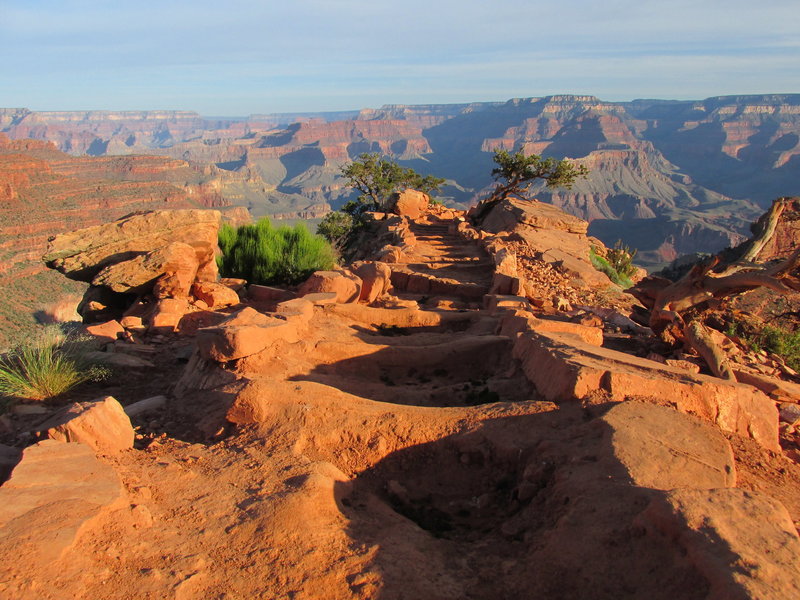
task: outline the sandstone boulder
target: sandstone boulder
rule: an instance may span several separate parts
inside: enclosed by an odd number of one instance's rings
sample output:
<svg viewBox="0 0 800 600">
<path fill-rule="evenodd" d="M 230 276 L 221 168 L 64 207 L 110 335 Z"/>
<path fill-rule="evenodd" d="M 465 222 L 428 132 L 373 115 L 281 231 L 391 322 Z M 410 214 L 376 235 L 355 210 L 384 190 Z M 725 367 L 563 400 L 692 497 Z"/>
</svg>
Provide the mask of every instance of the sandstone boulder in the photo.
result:
<svg viewBox="0 0 800 600">
<path fill-rule="evenodd" d="M 78 443 L 65 444 L 52 440 L 45 440 L 24 450 L 21 461 L 14 469 L 10 479 L 0 488 L 0 558 L 4 571 L 4 581 L 23 585 L 38 573 L 37 569 L 55 562 L 72 546 L 80 535 L 87 533 L 100 515 L 125 505 L 127 497 L 120 479 L 109 465 L 100 462 L 88 446 Z"/>
<path fill-rule="evenodd" d="M 338 270 L 334 271 L 318 271 L 314 273 L 303 283 L 298 287 L 297 294 L 301 297 L 308 294 L 326 292 L 332 292 L 336 293 L 338 303 L 347 303 L 356 302 L 360 296 L 362 283 L 360 278 L 344 270 Z"/>
<path fill-rule="evenodd" d="M 622 402 L 609 410 L 601 419 L 613 460 L 623 466 L 634 484 L 655 489 L 666 490 L 678 488 L 714 488 L 735 486 L 736 480 L 734 457 L 729 443 L 718 429 L 703 421 L 668 408 L 640 402 Z"/>
<path fill-rule="evenodd" d="M 124 329 L 120 322 L 115 320 L 111 320 L 103 323 L 99 323 L 87 326 L 86 331 L 87 333 L 100 341 L 100 342 L 107 343 L 115 342 L 118 338 L 120 334 L 124 333 Z"/>
<path fill-rule="evenodd" d="M 191 286 L 191 292 L 194 297 L 205 302 L 209 308 L 217 309 L 235 305 L 240 302 L 238 294 L 232 289 L 220 283 L 208 282 L 198 282 Z"/>
<path fill-rule="evenodd" d="M 386 263 L 401 263 L 405 261 L 406 257 L 402 249 L 398 246 L 390 245 L 386 245 L 381 249 L 376 257 L 377 260 Z"/>
<path fill-rule="evenodd" d="M 152 311 L 149 316 L 149 331 L 156 333 L 174 333 L 178 328 L 181 320 L 189 309 L 188 301 L 184 299 L 172 298 L 164 298 L 157 301 Z"/>
<path fill-rule="evenodd" d="M 392 271 L 384 262 L 356 262 L 351 266 L 352 272 L 362 280 L 362 286 L 359 298 L 359 302 L 370 304 L 387 295 L 391 287 L 391 277 Z"/>
<path fill-rule="evenodd" d="M 258 312 L 250 307 L 245 307 L 217 326 L 199 330 L 197 334 L 197 345 L 200 356 L 205 359 L 217 362 L 224 362 L 241 358 L 255 354 L 280 341 L 296 342 L 299 338 L 296 323 Z"/>
<path fill-rule="evenodd" d="M 113 222 L 56 236 L 50 241 L 43 259 L 48 266 L 58 270 L 72 279 L 90 282 L 104 267 L 146 254 L 175 242 L 190 244 L 206 244 L 212 248 L 216 247 L 220 216 L 219 211 L 203 210 L 165 210 L 134 213 Z"/>
<path fill-rule="evenodd" d="M 392 198 L 392 211 L 396 214 L 414 220 L 418 219 L 429 208 L 429 198 L 427 194 L 412 189 L 408 189 L 394 194 Z"/>
<path fill-rule="evenodd" d="M 716 489 L 678 489 L 652 501 L 640 520 L 652 533 L 673 540 L 710 584 L 708 598 L 780 600 L 786 598 L 800 597 L 800 539 L 786 508 L 776 500 L 756 492 L 732 488 Z"/>
<path fill-rule="evenodd" d="M 66 442 L 76 442 L 84 444 L 98 453 L 111 454 L 133 447 L 134 432 L 129 419 L 121 405 L 111 395 L 96 401 L 75 403 L 66 407 L 38 428 L 43 438 Z"/>
<path fill-rule="evenodd" d="M 106 266 L 92 279 L 92 285 L 106 287 L 116 292 L 142 294 L 151 291 L 157 279 L 166 274 L 169 278 L 161 280 L 159 284 L 161 296 L 186 296 L 199 266 L 195 250 L 191 245 L 180 242 L 173 242 L 165 246 L 127 260 L 113 263 Z M 176 293 L 164 293 L 169 289 Z"/>
</svg>

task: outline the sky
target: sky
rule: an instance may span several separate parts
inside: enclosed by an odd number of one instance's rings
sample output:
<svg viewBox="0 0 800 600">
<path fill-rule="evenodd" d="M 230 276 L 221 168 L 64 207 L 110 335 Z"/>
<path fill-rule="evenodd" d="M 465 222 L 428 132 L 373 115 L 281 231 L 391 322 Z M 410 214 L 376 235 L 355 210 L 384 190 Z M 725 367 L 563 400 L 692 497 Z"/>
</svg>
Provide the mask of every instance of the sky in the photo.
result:
<svg viewBox="0 0 800 600">
<path fill-rule="evenodd" d="M 245 116 L 258 113 L 348 110 L 392 104 L 456 103 L 563 94 L 588 94 L 613 102 L 638 98 L 695 99 L 731 94 L 800 93 L 800 5 L 797 0 L 559 0 L 401 0 L 171 0 L 119 2 L 115 0 L 0 0 L 0 106 L 47 110 L 194 110 L 206 116 Z"/>
</svg>

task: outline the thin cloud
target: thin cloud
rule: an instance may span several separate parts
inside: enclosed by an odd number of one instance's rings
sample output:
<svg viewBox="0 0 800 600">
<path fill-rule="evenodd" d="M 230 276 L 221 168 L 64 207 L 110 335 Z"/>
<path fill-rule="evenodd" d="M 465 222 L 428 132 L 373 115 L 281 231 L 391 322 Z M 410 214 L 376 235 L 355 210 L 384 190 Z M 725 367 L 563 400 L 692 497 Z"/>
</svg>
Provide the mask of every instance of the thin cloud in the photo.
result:
<svg viewBox="0 0 800 600">
<path fill-rule="evenodd" d="M 408 0 L 402 3 L 372 0 L 298 0 L 292 3 L 234 0 L 228 2 L 149 0 L 133 3 L 101 3 L 78 0 L 4 0 L 0 12 L 0 51 L 16 58 L 0 66 L 0 104 L 26 105 L 35 108 L 164 108 L 193 108 L 212 114 L 356 108 L 384 99 L 388 102 L 431 102 L 468 101 L 580 91 L 616 100 L 657 94 L 666 97 L 800 89 L 796 66 L 800 53 L 796 2 L 727 0 L 706 2 L 633 0 L 546 2 L 514 0 L 494 4 L 472 0 Z"/>
</svg>

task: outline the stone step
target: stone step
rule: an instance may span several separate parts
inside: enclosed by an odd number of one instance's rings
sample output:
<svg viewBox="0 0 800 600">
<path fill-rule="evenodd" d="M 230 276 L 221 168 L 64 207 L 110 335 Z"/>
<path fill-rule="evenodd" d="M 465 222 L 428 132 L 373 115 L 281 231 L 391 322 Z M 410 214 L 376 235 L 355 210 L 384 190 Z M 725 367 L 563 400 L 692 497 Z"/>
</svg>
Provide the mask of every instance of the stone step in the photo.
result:
<svg viewBox="0 0 800 600">
<path fill-rule="evenodd" d="M 487 260 L 464 261 L 462 260 L 436 260 L 428 262 L 422 262 L 404 263 L 403 266 L 412 270 L 419 269 L 435 269 L 445 268 L 454 270 L 458 270 L 462 269 L 472 271 L 479 269 L 491 270 L 491 263 Z"/>
<path fill-rule="evenodd" d="M 411 273 L 404 271 L 393 271 L 391 278 L 392 283 L 396 290 L 428 295 L 443 296 L 451 296 L 467 300 L 481 300 L 488 291 L 488 285 L 476 283 L 464 283 L 454 280 L 443 279 L 420 273 Z"/>
</svg>

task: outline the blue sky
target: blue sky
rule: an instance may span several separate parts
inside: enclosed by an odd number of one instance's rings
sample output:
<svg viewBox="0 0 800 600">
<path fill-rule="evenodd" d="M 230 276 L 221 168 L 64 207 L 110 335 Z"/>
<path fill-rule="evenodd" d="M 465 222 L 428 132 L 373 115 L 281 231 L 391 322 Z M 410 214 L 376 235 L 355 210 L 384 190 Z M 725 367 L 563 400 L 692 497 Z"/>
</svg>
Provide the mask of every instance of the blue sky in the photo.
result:
<svg viewBox="0 0 800 600">
<path fill-rule="evenodd" d="M 123 2 L 112 0 L 0 0 L 0 106 L 50 110 L 89 110 L 186 109 L 206 115 L 243 116 L 254 113 L 355 109 L 393 103 L 438 103 L 483 101 L 563 93 L 592 94 L 609 101 L 642 98 L 697 99 L 715 95 L 800 92 L 800 7 L 795 0 L 704 0 L 506 1 L 442 0 L 278 0 L 171 0 Z"/>
</svg>

